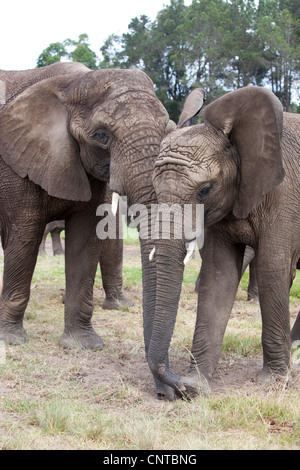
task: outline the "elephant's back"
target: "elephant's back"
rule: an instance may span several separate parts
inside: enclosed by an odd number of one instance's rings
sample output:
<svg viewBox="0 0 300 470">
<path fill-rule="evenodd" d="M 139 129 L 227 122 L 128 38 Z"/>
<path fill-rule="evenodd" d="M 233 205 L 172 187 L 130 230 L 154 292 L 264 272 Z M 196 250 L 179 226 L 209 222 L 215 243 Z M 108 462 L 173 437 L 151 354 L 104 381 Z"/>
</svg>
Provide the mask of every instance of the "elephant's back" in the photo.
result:
<svg viewBox="0 0 300 470">
<path fill-rule="evenodd" d="M 81 63 L 73 62 L 68 63 L 57 63 L 43 67 L 20 71 L 10 71 L 0 70 L 1 94 L 0 97 L 0 110 L 2 108 L 25 90 L 36 83 L 45 79 L 63 75 L 79 73 L 87 73 L 91 70 Z"/>
</svg>

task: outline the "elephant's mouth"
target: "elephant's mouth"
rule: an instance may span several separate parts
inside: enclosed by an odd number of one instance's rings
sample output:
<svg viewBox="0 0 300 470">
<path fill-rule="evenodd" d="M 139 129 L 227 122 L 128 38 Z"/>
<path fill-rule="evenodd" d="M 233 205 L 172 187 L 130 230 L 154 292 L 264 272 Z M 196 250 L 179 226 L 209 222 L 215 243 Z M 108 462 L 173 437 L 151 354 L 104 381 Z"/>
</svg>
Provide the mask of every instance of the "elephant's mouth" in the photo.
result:
<svg viewBox="0 0 300 470">
<path fill-rule="evenodd" d="M 105 161 L 98 163 L 93 167 L 93 173 L 96 174 L 97 174 L 97 178 L 98 178 L 102 181 L 108 182 L 110 178 L 110 160 L 105 160 Z"/>
</svg>

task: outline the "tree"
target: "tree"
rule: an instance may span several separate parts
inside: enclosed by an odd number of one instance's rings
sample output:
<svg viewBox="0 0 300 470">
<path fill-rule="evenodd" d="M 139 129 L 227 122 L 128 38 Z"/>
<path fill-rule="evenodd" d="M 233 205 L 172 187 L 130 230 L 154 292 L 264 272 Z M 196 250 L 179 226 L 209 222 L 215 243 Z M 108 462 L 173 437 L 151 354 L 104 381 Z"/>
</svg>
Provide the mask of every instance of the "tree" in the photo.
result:
<svg viewBox="0 0 300 470">
<path fill-rule="evenodd" d="M 257 32 L 256 23 L 256 6 L 254 0 L 233 0 L 228 4 L 229 12 L 228 27 L 231 34 L 227 34 L 226 48 L 230 51 L 231 58 L 230 63 L 234 78 L 234 88 L 238 88 L 246 86 L 250 84 L 257 85 L 261 85 L 267 73 L 267 63 L 263 56 L 264 46 Z"/>
<path fill-rule="evenodd" d="M 67 46 L 75 47 L 76 48 L 69 53 L 69 59 L 72 61 L 76 61 L 82 63 L 91 69 L 97 69 L 97 57 L 95 53 L 91 50 L 89 45 L 87 41 L 88 41 L 88 34 L 80 34 L 78 41 L 68 39 L 63 43 Z"/>
<path fill-rule="evenodd" d="M 108 37 L 103 45 L 100 49 L 103 57 L 101 64 L 102 67 L 114 67 L 127 68 L 136 67 L 142 69 L 146 68 L 145 59 L 150 42 L 150 31 L 151 23 L 148 17 L 143 14 L 140 18 L 134 17 L 128 26 L 128 32 L 120 36 L 113 34 Z"/>
<path fill-rule="evenodd" d="M 190 78 L 192 86 L 199 84 L 205 88 L 208 102 L 225 92 L 223 90 L 230 73 L 228 67 L 230 59 L 225 45 L 227 41 L 229 16 L 229 9 L 227 4 L 222 0 L 195 0 L 188 9 L 185 19 L 185 24 L 184 28 L 186 32 L 188 66 Z"/>
<path fill-rule="evenodd" d="M 56 62 L 60 62 L 62 58 L 72 61 L 80 62 L 92 69 L 97 69 L 97 57 L 95 53 L 91 50 L 88 43 L 88 34 L 80 34 L 78 41 L 67 39 L 61 43 L 57 42 L 49 45 L 40 55 L 37 60 L 37 67 L 40 67 L 52 64 Z"/>
<path fill-rule="evenodd" d="M 77 41 L 68 39 L 60 43 L 54 43 L 44 50 L 38 59 L 38 66 L 47 65 L 64 59 L 81 62 L 91 68 L 106 67 L 129 68 L 136 67 L 145 71 L 153 81 L 156 93 L 168 111 L 171 119 L 177 121 L 185 98 L 192 89 L 199 86 L 205 87 L 207 104 L 228 91 L 248 85 L 258 85 L 271 86 L 273 92 L 278 96 L 286 110 L 298 110 L 297 103 L 292 107 L 292 92 L 299 77 L 300 8 L 298 0 L 193 0 L 190 6 L 185 6 L 184 0 L 170 0 L 170 3 L 157 13 L 156 19 L 152 21 L 145 15 L 133 18 L 129 24 L 127 32 L 121 35 L 111 34 L 100 48 L 102 59 L 99 65 L 97 56 L 90 48 L 87 34 L 80 35 Z"/>
<path fill-rule="evenodd" d="M 183 38 L 180 29 L 183 24 L 183 17 L 185 8 L 183 0 L 171 0 L 171 4 L 159 12 L 155 21 L 151 23 L 147 17 L 141 15 L 140 19 L 134 19 L 129 26 L 129 33 L 123 35 L 124 57 L 126 57 L 126 66 L 136 66 L 143 69 L 150 77 L 153 80 L 157 95 L 168 111 L 172 119 L 177 120 L 179 116 L 181 103 L 185 96 L 187 91 L 185 84 L 185 78 L 186 70 L 184 62 L 184 57 L 182 53 Z"/>
<path fill-rule="evenodd" d="M 281 0 L 264 0 L 260 2 L 258 12 L 258 28 L 260 36 L 264 43 L 264 54 L 265 58 L 268 63 L 268 80 L 271 84 L 272 90 L 278 97 L 281 101 L 286 111 L 291 110 L 292 85 L 294 80 L 299 76 L 300 64 L 299 60 L 300 52 L 299 38 L 298 34 L 299 28 L 299 19 L 295 18 L 289 10 L 281 8 L 282 4 Z"/>
<path fill-rule="evenodd" d="M 100 64 L 100 68 L 106 68 L 117 67 L 122 68 L 122 57 L 123 55 L 121 46 L 121 42 L 122 38 L 115 34 L 111 34 L 105 41 L 103 45 L 100 49 L 103 58 Z"/>
<path fill-rule="evenodd" d="M 156 44 L 156 56 L 157 63 L 156 72 L 157 81 L 160 85 L 160 91 L 165 93 L 165 99 L 174 101 L 180 104 L 184 101 L 188 91 L 187 78 L 187 54 L 185 26 L 185 16 L 187 9 L 184 4 L 184 0 L 171 0 L 170 5 L 166 7 L 158 13 L 157 18 L 152 27 L 152 39 L 154 44 Z M 177 112 L 178 115 L 180 110 L 179 106 Z"/>
<path fill-rule="evenodd" d="M 37 60 L 37 67 L 42 67 L 48 65 L 50 65 L 56 62 L 60 62 L 63 57 L 68 57 L 68 53 L 64 44 L 62 43 L 57 42 L 49 45 L 39 56 Z"/>
<path fill-rule="evenodd" d="M 145 71 L 154 82 L 156 93 L 167 109 L 172 119 L 177 120 L 179 116 L 181 105 L 188 91 L 186 80 L 187 76 L 184 31 L 184 15 L 187 8 L 182 0 L 171 0 L 170 4 L 158 13 L 155 21 L 151 22 L 146 15 L 142 15 L 138 18 L 133 18 L 128 27 L 128 32 L 119 37 L 112 34 L 107 40 L 101 50 L 103 57 L 101 65 L 106 67 L 117 66 L 123 68 L 137 67 Z"/>
</svg>

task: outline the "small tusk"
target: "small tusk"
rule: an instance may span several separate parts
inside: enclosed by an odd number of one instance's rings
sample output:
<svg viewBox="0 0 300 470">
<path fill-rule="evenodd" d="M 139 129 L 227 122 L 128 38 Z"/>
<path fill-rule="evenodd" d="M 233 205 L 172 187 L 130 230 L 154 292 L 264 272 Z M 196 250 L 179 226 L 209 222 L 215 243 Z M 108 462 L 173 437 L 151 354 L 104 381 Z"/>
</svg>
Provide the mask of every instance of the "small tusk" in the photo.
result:
<svg viewBox="0 0 300 470">
<path fill-rule="evenodd" d="M 184 261 L 184 265 L 186 265 L 192 257 L 194 252 L 196 248 L 196 238 L 189 243 L 187 250 L 187 253 L 185 258 Z"/>
<path fill-rule="evenodd" d="M 155 246 L 154 246 L 150 253 L 149 257 L 149 261 L 152 261 L 154 257 L 155 251 Z"/>
<path fill-rule="evenodd" d="M 112 213 L 115 217 L 116 216 L 118 208 L 119 196 L 119 194 L 115 192 L 113 192 L 112 197 L 112 203 L 111 207 Z"/>
</svg>

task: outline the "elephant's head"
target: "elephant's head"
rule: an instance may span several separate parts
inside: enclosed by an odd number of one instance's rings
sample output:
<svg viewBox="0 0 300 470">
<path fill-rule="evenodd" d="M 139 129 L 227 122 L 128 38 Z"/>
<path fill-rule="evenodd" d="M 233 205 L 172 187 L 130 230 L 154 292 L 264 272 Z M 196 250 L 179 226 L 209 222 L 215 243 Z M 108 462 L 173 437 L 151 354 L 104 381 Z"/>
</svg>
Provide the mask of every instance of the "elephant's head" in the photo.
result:
<svg viewBox="0 0 300 470">
<path fill-rule="evenodd" d="M 167 112 L 156 97 L 151 80 L 140 70 L 106 70 L 92 71 L 85 69 L 77 73 L 45 79 L 29 87 L 6 105 L 0 116 L 0 155 L 13 170 L 22 177 L 27 177 L 47 191 L 51 196 L 78 201 L 88 201 L 91 197 L 89 176 L 110 182 L 111 189 L 120 194 L 127 194 L 130 198 L 139 200 L 143 194 L 143 183 L 135 184 L 134 179 L 141 178 L 141 174 L 154 165 L 153 161 L 157 156 L 162 135 L 168 120 Z M 136 188 L 141 188 L 139 193 Z"/>
<path fill-rule="evenodd" d="M 204 124 L 182 128 L 178 124 L 178 129 L 164 138 L 162 142 L 159 158 L 155 164 L 154 183 L 157 194 L 170 193 L 174 195 L 177 190 L 178 200 L 182 203 L 205 203 L 206 224 L 210 225 L 225 217 L 231 210 L 237 218 L 245 218 L 262 201 L 265 194 L 282 181 L 284 174 L 281 157 L 282 107 L 278 99 L 268 90 L 258 87 L 247 87 L 225 95 L 208 106 L 203 113 Z M 166 179 L 173 182 L 171 190 L 169 185 L 165 185 Z"/>
<path fill-rule="evenodd" d="M 203 113 L 204 123 L 186 128 L 178 128 L 163 139 L 160 154 L 155 166 L 153 181 L 159 203 L 183 204 L 204 204 L 204 219 L 206 226 L 214 224 L 227 216 L 239 218 L 246 218 L 263 201 L 266 194 L 282 181 L 284 174 L 281 156 L 281 140 L 283 116 L 281 102 L 269 91 L 259 87 L 247 87 L 225 95 L 206 107 Z M 184 257 L 186 253 L 184 240 L 157 240 L 155 247 L 155 255 L 157 271 L 157 297 L 154 323 L 148 357 L 150 366 L 154 374 L 167 384 L 182 390 L 190 384 L 164 368 L 165 359 L 169 346 L 176 317 L 184 267 Z"/>
</svg>

